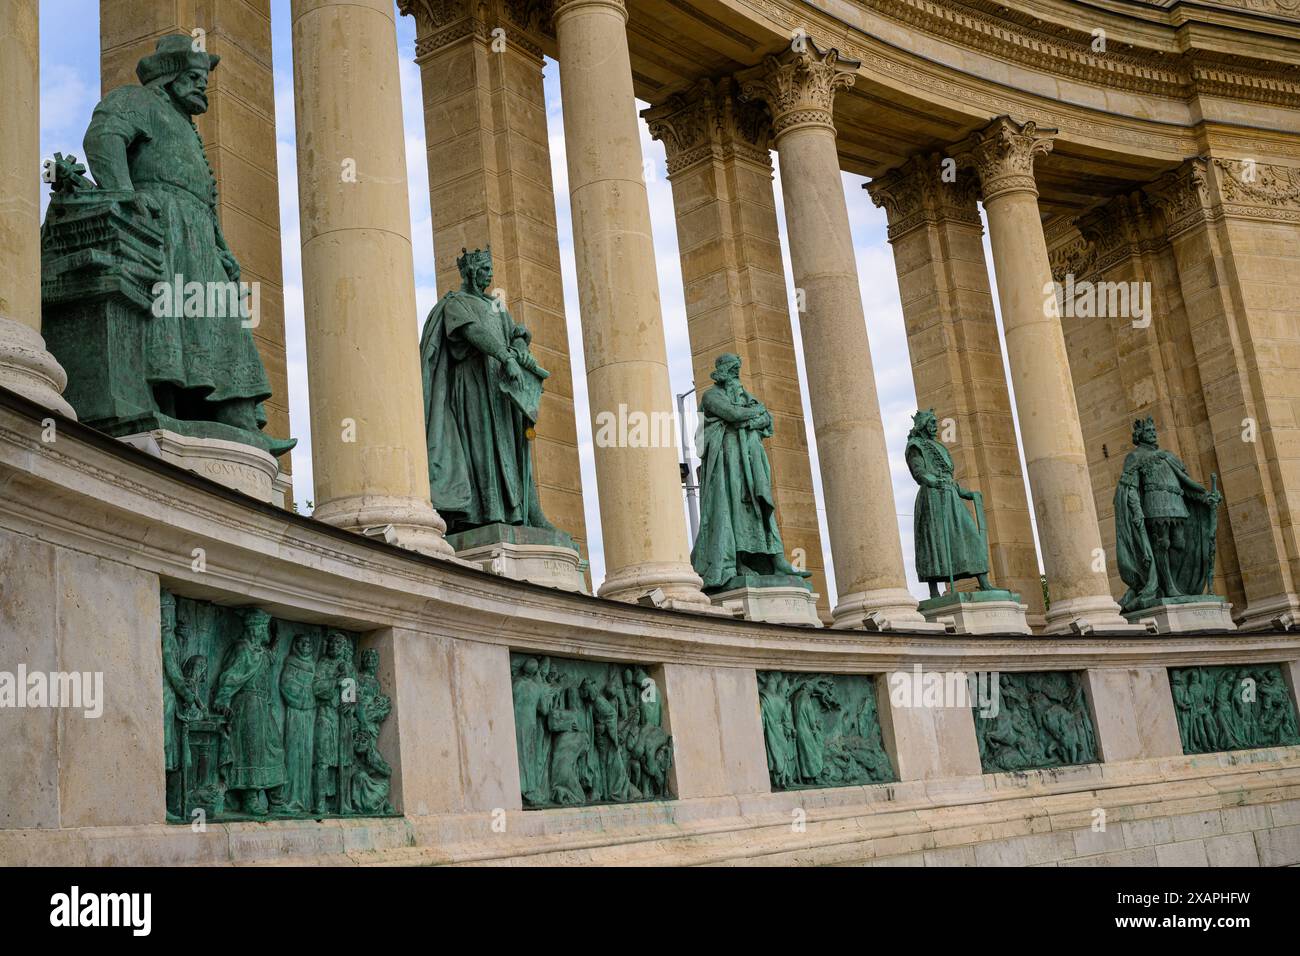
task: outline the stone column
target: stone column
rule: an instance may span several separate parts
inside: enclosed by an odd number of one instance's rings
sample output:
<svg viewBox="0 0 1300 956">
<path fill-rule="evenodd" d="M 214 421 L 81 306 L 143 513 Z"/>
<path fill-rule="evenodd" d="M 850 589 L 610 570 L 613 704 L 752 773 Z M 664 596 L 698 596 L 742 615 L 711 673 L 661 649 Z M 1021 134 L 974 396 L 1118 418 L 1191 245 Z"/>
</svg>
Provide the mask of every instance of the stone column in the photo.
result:
<svg viewBox="0 0 1300 956">
<path fill-rule="evenodd" d="M 981 181 L 1018 416 L 1050 598 L 1046 631 L 1056 633 L 1078 628 L 1128 629 L 1110 592 L 1079 419 L 1060 320 L 1055 311 L 1051 269 L 1039 211 L 1033 164 L 1036 154 L 1050 152 L 1054 131 L 1039 131 L 1032 121 L 1021 126 L 1002 116 L 958 145 L 951 153 L 960 166 L 974 166 Z"/>
<path fill-rule="evenodd" d="M 694 376 L 698 393 L 708 388 L 716 356 L 727 351 L 741 356 L 743 383 L 772 412 L 774 432 L 766 444 L 772 464 L 777 523 L 789 559 L 810 571 L 823 617 L 829 613 L 825 572 L 790 319 L 772 183 L 771 124 L 761 104 L 737 102 L 733 81 L 702 81 L 697 87 L 644 112 L 651 134 L 665 144 L 669 180 L 672 186 Z"/>
<path fill-rule="evenodd" d="M 316 506 L 313 517 L 340 527 L 379 534 L 399 545 L 432 554 L 450 554 L 443 522 L 430 503 L 420 375 L 407 182 L 394 13 L 391 0 L 293 0 L 293 52 L 303 278 Z"/>
<path fill-rule="evenodd" d="M 513 317 L 532 332 L 531 351 L 553 375 L 546 381 L 533 449 L 540 502 L 549 520 L 569 534 L 585 555 L 587 548 L 570 356 L 564 302 L 543 77 L 544 16 L 540 5 L 460 0 L 402 0 L 397 6 L 416 21 L 416 59 L 421 76 L 437 288 L 440 293 L 460 286 L 456 260 L 462 249 L 492 246 L 496 285 Z"/>
<path fill-rule="evenodd" d="M 673 420 L 673 408 L 631 68 L 626 35 L 627 12 L 622 0 L 557 0 L 555 14 L 575 254 L 582 320 L 606 571 L 600 596 L 632 602 L 658 587 L 672 606 L 707 608 L 700 581 L 691 566 L 673 430 L 656 426 Z M 623 428 L 634 416 L 652 424 L 648 429 Z"/>
<path fill-rule="evenodd" d="M 941 155 L 919 155 L 866 185 L 875 204 L 886 208 L 918 405 L 934 409 L 942 422 L 951 419 L 952 429 L 941 426 L 940 435 L 953 457 L 957 481 L 984 494 L 992 583 L 1019 593 L 1031 627 L 1039 631 L 1045 622 L 1038 562 L 985 256 L 982 224 L 977 204 L 979 184 L 973 173 L 964 172 L 951 183 L 942 178 Z"/>
<path fill-rule="evenodd" d="M 137 81 L 134 68 L 141 57 L 153 52 L 159 36 L 176 33 L 189 34 L 200 28 L 208 51 L 221 56 L 221 63 L 208 79 L 208 112 L 195 117 L 218 188 L 217 212 L 225 238 L 241 264 L 241 281 L 258 283 L 259 308 L 253 337 L 273 394 L 263 405 L 267 416 L 266 435 L 290 438 L 289 398 L 284 326 L 283 284 L 271 30 L 269 3 L 242 0 L 100 0 L 100 68 L 102 93 Z M 277 460 L 285 481 L 291 470 L 291 455 Z"/>
<path fill-rule="evenodd" d="M 1300 629 L 1300 453 L 1300 428 L 1296 416 L 1300 377 L 1300 349 L 1295 334 L 1300 315 L 1294 284 L 1300 265 L 1300 167 L 1253 156 L 1213 155 L 1190 160 L 1144 189 L 1161 214 L 1163 232 L 1172 247 L 1200 379 L 1246 604 L 1233 612 L 1242 630 Z"/>
<path fill-rule="evenodd" d="M 931 629 L 917 610 L 917 602 L 907 589 L 886 445 L 875 384 L 846 202 L 844 196 L 832 117 L 834 93 L 853 83 L 855 62 L 842 60 L 836 50 L 822 52 L 810 44 L 806 52 L 787 51 L 739 75 L 745 97 L 765 100 L 772 112 L 796 291 L 805 306 L 800 323 L 838 594 L 833 626 Z"/>
<path fill-rule="evenodd" d="M 39 51 L 38 0 L 8 0 L 0 6 L 0 115 L 0 385 L 65 416 L 77 417 L 61 394 L 67 380 L 64 370 L 46 349 L 41 333 L 40 250 L 40 194 Z"/>
</svg>

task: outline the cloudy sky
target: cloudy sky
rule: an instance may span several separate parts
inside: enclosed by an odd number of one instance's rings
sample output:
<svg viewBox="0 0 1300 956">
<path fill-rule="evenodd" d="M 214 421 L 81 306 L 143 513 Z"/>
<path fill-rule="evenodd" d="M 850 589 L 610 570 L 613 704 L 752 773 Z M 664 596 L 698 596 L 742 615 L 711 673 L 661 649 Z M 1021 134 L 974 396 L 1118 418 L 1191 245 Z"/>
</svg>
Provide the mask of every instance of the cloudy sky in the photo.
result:
<svg viewBox="0 0 1300 956">
<path fill-rule="evenodd" d="M 915 397 L 884 211 L 875 208 L 861 186 L 864 178 L 846 174 L 842 177 L 852 225 L 861 287 L 880 402 L 889 447 L 899 531 L 911 588 L 918 596 L 926 593 L 913 572 L 911 515 L 915 489 L 902 456 Z M 292 452 L 295 495 L 302 509 L 313 496 L 298 219 L 289 0 L 272 0 L 276 109 L 291 425 L 299 446 Z M 99 95 L 98 4 L 90 0 L 41 0 L 41 129 L 43 157 L 58 151 L 82 156 L 81 137 Z M 584 375 L 557 65 L 548 59 L 545 70 L 551 150 L 570 341 L 593 581 L 598 583 L 604 576 L 586 384 Z M 435 280 L 424 133 L 418 70 L 414 62 L 414 23 L 401 16 L 398 31 L 418 311 L 410 319 L 412 348 L 418 347 L 419 326 L 438 297 Z M 642 148 L 654 168 L 648 182 L 666 339 L 674 393 L 685 392 L 693 386 L 672 201 L 662 146 L 651 138 L 642 122 Z M 827 540 L 814 437 L 808 429 L 823 541 Z M 783 249 L 786 243 L 779 176 L 775 183 Z M 804 374 L 796 312 L 792 311 L 800 373 Z M 833 570 L 828 552 L 825 560 L 834 604 Z M 812 421 L 805 397 L 805 418 Z"/>
</svg>

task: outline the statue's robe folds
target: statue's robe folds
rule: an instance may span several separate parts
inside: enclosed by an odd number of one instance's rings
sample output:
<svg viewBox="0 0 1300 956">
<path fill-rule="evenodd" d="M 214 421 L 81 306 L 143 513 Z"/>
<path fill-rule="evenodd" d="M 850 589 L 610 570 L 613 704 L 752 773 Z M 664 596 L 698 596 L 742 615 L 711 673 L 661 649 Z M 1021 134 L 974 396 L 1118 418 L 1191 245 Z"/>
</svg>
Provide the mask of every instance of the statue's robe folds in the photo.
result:
<svg viewBox="0 0 1300 956">
<path fill-rule="evenodd" d="M 778 786 L 787 787 L 793 783 L 797 760 L 790 701 L 778 688 L 766 687 L 760 691 L 760 712 L 766 748 L 769 773 L 772 779 Z"/>
<path fill-rule="evenodd" d="M 431 499 L 452 533 L 496 523 L 551 528 L 541 509 L 531 467 L 530 444 L 525 432 L 535 423 L 513 400 L 500 358 L 520 350 L 510 315 L 491 298 L 462 291 L 448 292 L 429 313 L 420 344 Z M 524 367 L 525 377 L 534 374 Z"/>
<path fill-rule="evenodd" d="M 244 398 L 261 404 L 272 393 L 250 328 L 244 326 L 235 301 L 222 294 L 219 308 L 208 309 L 208 283 L 231 283 L 219 252 L 228 250 L 220 236 L 216 213 L 216 184 L 194 122 L 177 110 L 163 86 L 125 86 L 111 91 L 95 109 L 83 143 L 93 171 L 120 162 L 115 140 L 125 145 L 130 180 L 136 192 L 152 199 L 162 212 L 154 224 L 163 231 L 163 282 L 203 283 L 203 315 L 149 315 L 145 329 L 146 379 L 152 384 L 167 384 L 190 391 L 187 400 L 215 403 Z M 259 425 L 266 423 L 260 404 L 256 412 Z M 182 285 L 180 303 L 186 302 Z"/>
<path fill-rule="evenodd" d="M 218 710 L 229 708 L 230 714 L 224 738 L 221 759 L 227 788 L 231 790 L 257 790 L 272 789 L 286 783 L 285 763 L 281 728 L 275 716 L 273 701 L 274 687 L 272 680 L 273 657 L 270 648 L 242 638 L 231 650 L 220 677 L 214 700 L 214 708 Z"/>
<path fill-rule="evenodd" d="M 1158 517 L 1177 520 L 1182 514 L 1183 548 L 1169 551 L 1169 572 L 1181 594 L 1192 596 L 1204 593 L 1212 577 L 1217 527 L 1217 508 L 1187 493 L 1196 488 L 1178 457 L 1163 449 L 1137 448 L 1127 456 L 1114 499 L 1117 563 L 1120 576 L 1128 589 L 1119 602 L 1123 611 L 1128 612 L 1152 606 L 1161 598 L 1159 580 L 1146 519 Z"/>
<path fill-rule="evenodd" d="M 285 705 L 285 727 L 284 738 L 286 773 L 285 803 L 295 811 L 304 812 L 312 810 L 313 764 L 313 739 L 316 705 L 313 689 L 315 665 L 311 658 L 291 654 L 286 658 L 281 672 L 280 689 Z"/>
<path fill-rule="evenodd" d="M 959 495 L 957 483 L 953 479 L 953 462 L 947 450 L 941 443 L 929 438 L 911 437 L 906 446 L 906 461 L 913 477 L 920 484 L 914 506 L 914 534 L 917 577 L 923 581 L 952 581 L 987 573 L 989 569 L 987 529 L 978 527 L 972 514 Z M 928 487 L 923 480 L 927 475 L 944 479 L 939 488 Z"/>
<path fill-rule="evenodd" d="M 702 417 L 696 447 L 701 460 L 701 525 L 690 559 L 706 590 L 721 588 L 737 575 L 749 571 L 765 572 L 746 563 L 747 556 L 763 556 L 765 564 L 784 555 L 784 548 L 776 522 L 771 467 L 761 441 L 772 434 L 770 417 L 766 410 L 754 418 L 755 400 L 738 384 L 729 389 L 714 386 L 704 393 L 700 406 Z"/>
</svg>

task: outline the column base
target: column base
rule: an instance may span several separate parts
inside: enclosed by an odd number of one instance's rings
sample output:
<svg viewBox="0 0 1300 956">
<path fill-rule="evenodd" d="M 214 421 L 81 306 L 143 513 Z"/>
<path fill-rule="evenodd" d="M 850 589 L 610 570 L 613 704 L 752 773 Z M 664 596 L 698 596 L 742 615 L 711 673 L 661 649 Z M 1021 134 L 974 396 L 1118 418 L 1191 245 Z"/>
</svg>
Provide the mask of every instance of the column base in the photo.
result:
<svg viewBox="0 0 1300 956">
<path fill-rule="evenodd" d="M 187 436 L 165 429 L 154 430 L 123 436 L 120 440 L 154 456 L 264 502 L 275 503 L 277 478 L 281 471 L 272 454 L 254 446 L 218 439 Z"/>
<path fill-rule="evenodd" d="M 384 540 L 399 547 L 436 557 L 454 557 L 454 550 L 444 537 L 446 524 L 428 501 L 409 497 L 370 495 L 363 495 L 337 499 L 317 506 L 311 517 L 330 525 Z"/>
<path fill-rule="evenodd" d="M 1214 595 L 1162 600 L 1155 605 L 1123 614 L 1128 621 L 1149 626 L 1154 625 L 1157 634 L 1187 634 L 1206 633 L 1219 634 L 1238 630 L 1231 616 L 1231 604 L 1224 599 Z"/>
<path fill-rule="evenodd" d="M 946 634 L 944 625 L 927 621 L 918 609 L 917 599 L 906 589 L 898 588 L 856 593 L 844 596 L 832 612 L 832 629 L 863 629 L 874 632 L 892 632 Z"/>
<path fill-rule="evenodd" d="M 447 541 L 455 550 L 457 557 L 489 572 L 511 579 L 584 594 L 588 593 L 584 573 L 584 563 L 567 534 L 552 530 L 495 524 L 447 536 Z"/>
<path fill-rule="evenodd" d="M 1020 595 L 1006 590 L 996 589 L 985 591 L 956 591 L 920 602 L 919 609 L 927 621 L 943 624 L 948 633 L 959 635 L 1030 635 L 1031 631 L 1026 619 L 1026 605 L 1020 603 Z"/>
<path fill-rule="evenodd" d="M 818 596 L 803 585 L 791 583 L 777 584 L 762 584 L 763 579 L 782 578 L 789 582 L 789 577 L 784 575 L 761 576 L 752 575 L 756 582 L 711 593 L 709 597 L 714 605 L 748 621 L 819 628 L 823 626 L 818 614 L 817 603 Z"/>
<path fill-rule="evenodd" d="M 61 395 L 67 383 L 66 372 L 49 351 L 41 334 L 24 323 L 0 316 L 0 386 L 14 392 L 67 418 L 77 419 L 76 411 Z"/>
<path fill-rule="evenodd" d="M 609 573 L 597 593 L 601 598 L 629 603 L 641 603 L 659 607 L 705 614 L 730 615 L 726 611 L 714 607 L 702 591 L 703 581 L 689 565 L 675 562 L 648 562 L 614 570 Z"/>
<path fill-rule="evenodd" d="M 1300 596 L 1288 593 L 1269 600 L 1248 602 L 1243 616 L 1236 621 L 1239 631 L 1268 631 L 1277 632 L 1300 631 Z"/>
<path fill-rule="evenodd" d="M 1108 595 L 1096 595 L 1063 600 L 1059 602 L 1053 601 L 1047 612 L 1044 634 L 1100 633 L 1127 634 L 1147 634 L 1146 626 L 1127 621 L 1122 615 L 1118 604 Z"/>
</svg>

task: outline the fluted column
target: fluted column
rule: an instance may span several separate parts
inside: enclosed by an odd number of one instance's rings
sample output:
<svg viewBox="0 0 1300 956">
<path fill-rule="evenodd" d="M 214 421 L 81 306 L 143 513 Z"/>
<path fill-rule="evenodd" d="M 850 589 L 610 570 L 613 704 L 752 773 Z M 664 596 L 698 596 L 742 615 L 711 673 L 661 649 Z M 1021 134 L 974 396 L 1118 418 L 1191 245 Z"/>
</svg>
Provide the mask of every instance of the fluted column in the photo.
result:
<svg viewBox="0 0 1300 956">
<path fill-rule="evenodd" d="M 1038 559 L 1034 541 L 983 242 L 983 228 L 977 204 L 980 183 L 969 170 L 949 181 L 943 177 L 942 157 L 936 153 L 921 154 L 865 185 L 873 201 L 886 209 L 918 406 L 935 409 L 941 421 L 951 419 L 955 427 L 940 432 L 954 461 L 956 480 L 983 494 L 993 584 L 1017 592 L 1027 608 L 1027 622 L 1037 630 L 1045 624 Z"/>
<path fill-rule="evenodd" d="M 0 385 L 67 417 L 77 416 L 60 394 L 66 384 L 66 372 L 46 349 L 41 333 L 40 252 L 40 187 L 39 53 L 38 0 L 6 0 L 0 4 L 0 136 Z"/>
<path fill-rule="evenodd" d="M 691 567 L 680 485 L 677 448 L 654 427 L 636 432 L 618 427 L 601 429 L 602 422 L 624 423 L 636 414 L 651 422 L 672 420 L 673 409 L 636 107 L 626 33 L 627 14 L 622 0 L 557 0 L 555 14 L 573 231 L 591 416 L 596 437 L 595 458 L 606 571 L 601 597 L 633 601 L 658 587 L 673 606 L 708 607 L 699 578 Z"/>
<path fill-rule="evenodd" d="M 835 92 L 854 83 L 853 61 L 843 61 L 835 49 L 824 53 L 809 43 L 804 51 L 789 50 L 740 75 L 744 96 L 768 102 L 778 152 L 794 281 L 804 303 L 801 331 L 838 595 L 833 627 L 928 628 L 907 588 L 887 452 L 874 377 L 846 201 L 843 192 L 832 113 Z"/>
<path fill-rule="evenodd" d="M 718 355 L 729 351 L 741 357 L 744 384 L 772 413 L 773 433 L 766 443 L 771 466 L 776 521 L 789 559 L 810 572 L 820 611 L 829 616 L 825 571 L 777 220 L 770 147 L 771 125 L 763 104 L 737 102 L 734 82 L 730 77 L 705 81 L 643 112 L 652 136 L 663 141 L 673 195 L 685 305 L 697 393 L 703 394 Z"/>
<path fill-rule="evenodd" d="M 416 328 L 416 306 L 394 9 L 390 0 L 294 0 L 292 6 L 295 98 L 304 298 L 316 506 L 313 517 L 343 528 L 384 534 L 394 543 L 430 554 L 450 554 L 443 523 L 430 503 Z"/>
<path fill-rule="evenodd" d="M 1081 429 L 1060 320 L 1055 313 L 1051 269 L 1041 221 L 1033 165 L 1035 156 L 1050 152 L 1054 130 L 1038 130 L 1032 121 L 1021 126 L 1002 116 L 954 148 L 951 154 L 961 166 L 973 166 L 980 177 L 1020 429 L 1050 597 L 1046 632 L 1067 632 L 1074 626 L 1111 629 L 1128 627 L 1111 595 Z"/>
</svg>

